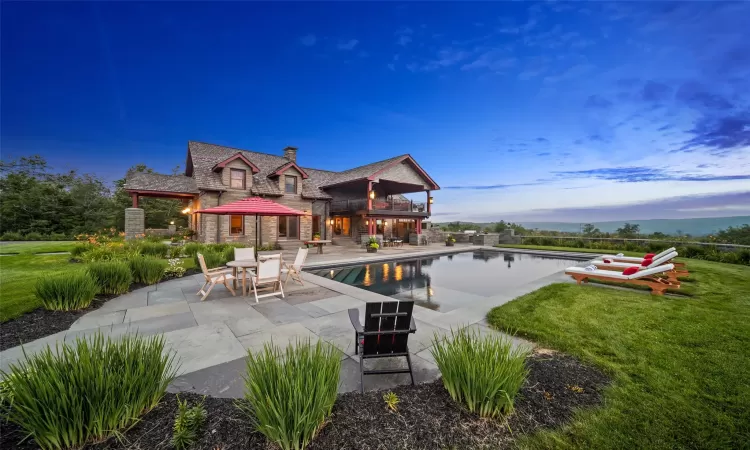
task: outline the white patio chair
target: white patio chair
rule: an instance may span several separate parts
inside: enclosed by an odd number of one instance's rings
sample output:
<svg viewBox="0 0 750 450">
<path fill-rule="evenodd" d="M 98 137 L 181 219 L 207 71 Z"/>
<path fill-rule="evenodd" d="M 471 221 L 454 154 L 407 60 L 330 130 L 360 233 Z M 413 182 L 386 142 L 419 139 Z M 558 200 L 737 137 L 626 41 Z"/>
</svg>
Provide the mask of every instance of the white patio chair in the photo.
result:
<svg viewBox="0 0 750 450">
<path fill-rule="evenodd" d="M 235 248 L 234 251 L 235 260 L 245 260 L 254 261 L 256 260 L 254 247 L 247 248 Z"/>
<path fill-rule="evenodd" d="M 197 255 L 201 269 L 205 278 L 205 282 L 196 295 L 202 295 L 201 301 L 205 300 L 215 285 L 220 282 L 235 296 L 236 295 L 229 282 L 236 278 L 230 273 L 228 273 L 226 268 L 219 268 L 208 270 L 206 265 L 205 260 L 202 254 L 198 253 Z"/>
<path fill-rule="evenodd" d="M 281 269 L 282 263 L 281 258 L 281 254 L 265 255 L 259 257 L 257 270 L 255 274 L 251 274 L 251 280 L 256 302 L 258 304 L 260 298 L 279 295 L 279 292 L 284 299 L 283 287 L 281 281 Z M 269 293 L 258 295 L 258 287 L 268 285 L 272 286 L 272 291 Z"/>
<path fill-rule="evenodd" d="M 284 264 L 284 268 L 282 268 L 282 273 L 286 274 L 284 281 L 285 285 L 290 277 L 304 286 L 301 275 L 302 271 L 302 267 L 304 264 L 309 251 L 309 248 L 299 248 L 293 264 Z"/>
</svg>

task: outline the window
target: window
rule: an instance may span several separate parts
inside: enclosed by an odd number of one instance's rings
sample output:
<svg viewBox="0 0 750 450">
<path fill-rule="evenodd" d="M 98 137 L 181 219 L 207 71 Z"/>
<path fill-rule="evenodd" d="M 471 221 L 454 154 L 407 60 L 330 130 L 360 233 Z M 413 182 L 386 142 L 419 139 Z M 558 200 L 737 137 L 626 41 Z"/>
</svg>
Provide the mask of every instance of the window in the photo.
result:
<svg viewBox="0 0 750 450">
<path fill-rule="evenodd" d="M 285 175 L 285 192 L 287 193 L 296 194 L 297 192 L 297 177 L 295 176 L 291 176 L 287 175 L 286 177 Z"/>
<path fill-rule="evenodd" d="M 230 235 L 242 235 L 244 232 L 244 216 L 230 215 Z"/>
<path fill-rule="evenodd" d="M 230 188 L 241 189 L 245 189 L 246 171 L 241 169 L 230 169 Z"/>
</svg>

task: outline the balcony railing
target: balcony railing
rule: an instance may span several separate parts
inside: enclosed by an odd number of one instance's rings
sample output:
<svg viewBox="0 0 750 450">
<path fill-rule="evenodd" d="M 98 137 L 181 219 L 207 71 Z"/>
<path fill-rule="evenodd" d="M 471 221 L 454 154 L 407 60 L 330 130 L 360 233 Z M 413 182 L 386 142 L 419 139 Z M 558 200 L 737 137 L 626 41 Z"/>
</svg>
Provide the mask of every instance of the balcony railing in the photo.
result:
<svg viewBox="0 0 750 450">
<path fill-rule="evenodd" d="M 414 202 L 410 200 L 390 199 L 372 199 L 372 210 L 396 211 L 405 212 L 426 212 L 426 204 L 423 202 Z M 368 199 L 353 199 L 351 200 L 340 200 L 331 202 L 331 212 L 335 213 L 340 212 L 354 212 L 368 210 Z"/>
</svg>

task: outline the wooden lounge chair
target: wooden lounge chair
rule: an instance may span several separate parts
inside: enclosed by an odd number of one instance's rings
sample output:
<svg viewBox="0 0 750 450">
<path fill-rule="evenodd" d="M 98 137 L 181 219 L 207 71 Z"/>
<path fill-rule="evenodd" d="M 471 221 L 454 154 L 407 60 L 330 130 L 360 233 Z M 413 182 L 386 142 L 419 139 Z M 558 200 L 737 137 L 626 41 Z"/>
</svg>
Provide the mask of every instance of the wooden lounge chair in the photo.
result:
<svg viewBox="0 0 750 450">
<path fill-rule="evenodd" d="M 235 260 L 245 260 L 254 261 L 256 260 L 255 253 L 255 247 L 250 247 L 248 248 L 235 248 L 234 251 Z"/>
<path fill-rule="evenodd" d="M 416 326 L 412 316 L 414 301 L 389 301 L 387 302 L 367 302 L 365 309 L 365 321 L 364 328 L 360 323 L 358 309 L 348 309 L 350 319 L 355 331 L 355 354 L 360 355 L 360 366 L 361 392 L 364 392 L 364 375 L 410 373 L 412 386 L 415 383 L 407 343 L 409 334 L 416 332 Z M 396 369 L 364 370 L 364 359 L 383 358 L 385 357 L 405 357 L 408 369 Z"/>
<path fill-rule="evenodd" d="M 602 255 L 597 259 L 601 260 L 608 259 L 614 262 L 619 262 L 630 263 L 635 264 L 636 263 L 640 264 L 647 255 L 644 255 L 644 257 L 632 257 L 612 255 Z M 671 247 L 659 253 L 650 257 L 654 260 L 661 258 L 663 256 L 676 251 L 676 247 Z M 677 267 L 684 267 L 684 263 L 678 263 L 672 262 Z"/>
<path fill-rule="evenodd" d="M 196 295 L 202 295 L 201 300 L 202 302 L 208 296 L 210 292 L 217 283 L 222 283 L 232 294 L 234 296 L 236 295 L 229 282 L 230 281 L 236 278 L 230 273 L 229 273 L 227 268 L 217 268 L 209 270 L 206 265 L 205 260 L 202 254 L 198 253 L 197 256 L 202 271 L 205 278 L 205 282 Z"/>
<path fill-rule="evenodd" d="M 257 270 L 251 277 L 252 286 L 257 304 L 260 298 L 272 296 L 276 296 L 280 293 L 283 299 L 284 295 L 281 279 L 281 254 L 265 255 L 259 257 Z M 258 288 L 265 285 L 270 285 L 272 289 L 271 293 L 267 293 L 260 295 L 258 293 Z"/>
<path fill-rule="evenodd" d="M 603 270 L 599 269 L 591 271 L 587 271 L 582 267 L 570 267 L 565 270 L 566 274 L 571 276 L 576 280 L 577 284 L 586 283 L 590 279 L 615 282 L 626 284 L 640 285 L 649 287 L 653 295 L 663 295 L 668 288 L 680 289 L 680 283 L 663 278 L 657 277 L 655 275 L 663 274 L 674 269 L 674 265 L 668 264 L 656 267 L 637 271 L 632 274 L 626 275 L 619 271 Z"/>
<path fill-rule="evenodd" d="M 293 264 L 284 264 L 284 267 L 281 272 L 287 274 L 284 281 L 285 285 L 287 283 L 290 277 L 294 280 L 298 282 L 302 285 L 304 285 L 301 274 L 302 274 L 302 268 L 308 254 L 309 250 L 308 248 L 300 248 L 296 256 Z"/>
<path fill-rule="evenodd" d="M 640 262 L 619 262 L 608 259 L 600 259 L 594 260 L 590 263 L 600 269 L 609 270 L 617 270 L 621 271 L 630 267 L 646 269 L 657 267 L 666 264 L 675 264 L 671 261 L 679 254 L 675 251 L 663 255 L 657 259 L 645 259 Z M 665 273 L 669 280 L 677 282 L 677 278 L 689 276 L 689 271 L 675 267 L 676 268 Z"/>
</svg>

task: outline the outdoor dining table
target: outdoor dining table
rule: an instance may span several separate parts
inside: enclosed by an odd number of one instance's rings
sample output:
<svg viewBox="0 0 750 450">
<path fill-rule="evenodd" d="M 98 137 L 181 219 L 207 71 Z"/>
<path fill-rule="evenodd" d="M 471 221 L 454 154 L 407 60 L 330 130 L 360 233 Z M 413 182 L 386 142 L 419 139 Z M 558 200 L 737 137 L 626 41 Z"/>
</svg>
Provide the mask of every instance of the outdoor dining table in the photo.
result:
<svg viewBox="0 0 750 450">
<path fill-rule="evenodd" d="M 302 242 L 309 248 L 309 246 L 317 246 L 318 248 L 318 253 L 321 254 L 323 253 L 323 247 L 324 245 L 332 243 L 332 241 L 330 240 L 312 240 L 310 241 L 306 241 Z"/>
<path fill-rule="evenodd" d="M 242 269 L 242 295 L 245 296 L 246 294 L 246 287 L 247 269 L 253 269 L 257 268 L 258 264 L 257 260 L 238 260 L 234 261 L 230 261 L 225 264 L 233 269 L 233 276 L 235 277 L 233 281 L 233 286 L 236 290 L 237 286 L 237 277 L 238 269 Z"/>
</svg>

